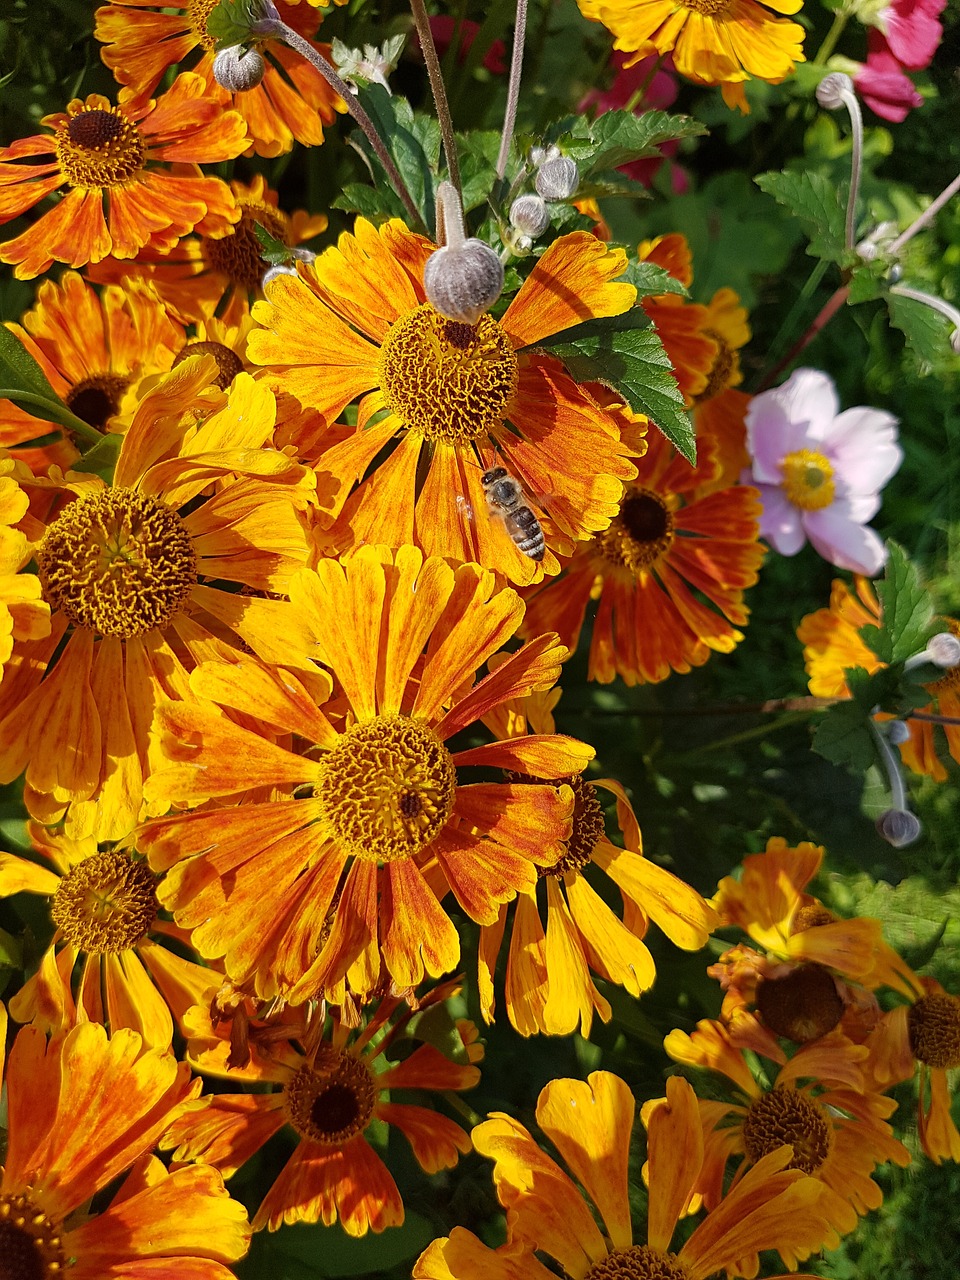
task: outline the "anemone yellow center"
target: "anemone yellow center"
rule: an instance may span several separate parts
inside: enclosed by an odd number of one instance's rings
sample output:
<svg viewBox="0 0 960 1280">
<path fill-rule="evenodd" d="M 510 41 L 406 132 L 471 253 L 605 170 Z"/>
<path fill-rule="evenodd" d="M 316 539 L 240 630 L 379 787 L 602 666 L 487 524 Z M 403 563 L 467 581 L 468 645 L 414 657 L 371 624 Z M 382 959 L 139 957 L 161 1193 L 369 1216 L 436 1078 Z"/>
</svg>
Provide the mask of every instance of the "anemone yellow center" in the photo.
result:
<svg viewBox="0 0 960 1280">
<path fill-rule="evenodd" d="M 934 1068 L 951 1069 L 960 1066 L 960 999 L 946 993 L 933 993 L 919 999 L 910 1009 L 908 1015 L 908 1031 L 911 1050 L 918 1061 Z"/>
<path fill-rule="evenodd" d="M 637 576 L 648 569 L 668 551 L 674 539 L 674 522 L 672 514 L 663 499 L 653 491 L 641 488 L 629 490 L 623 501 L 619 512 L 608 528 L 596 536 L 595 545 L 605 559 Z"/>
<path fill-rule="evenodd" d="M 291 238 L 290 220 L 285 213 L 264 202 L 241 198 L 238 202 L 241 208 L 241 218 L 226 236 L 214 239 L 204 238 L 203 253 L 212 269 L 227 276 L 233 284 L 249 292 L 257 291 L 268 264 L 263 256 L 263 250 L 255 230 L 257 223 L 274 239 L 288 245 Z"/>
<path fill-rule="evenodd" d="M 118 107 L 88 107 L 83 105 L 56 130 L 54 140 L 57 159 L 63 177 L 75 188 L 88 189 L 112 188 L 127 183 L 143 169 L 145 144 L 138 128 Z"/>
<path fill-rule="evenodd" d="M 354 856 L 368 861 L 387 862 L 415 855 L 437 836 L 452 812 L 456 786 L 456 771 L 449 753 L 438 737 L 422 722 L 404 716 L 383 716 L 354 725 L 322 760 L 316 790 L 329 828 Z"/>
<path fill-rule="evenodd" d="M 187 7 L 187 16 L 191 28 L 204 51 L 209 53 L 214 51 L 216 42 L 207 30 L 207 21 L 211 13 L 217 4 L 219 0 L 189 0 Z"/>
<path fill-rule="evenodd" d="M 159 908 L 156 892 L 156 879 L 145 862 L 121 851 L 110 851 L 92 855 L 74 866 L 62 879 L 53 900 L 51 911 L 54 922 L 68 940 L 81 950 L 90 953 L 116 953 L 132 948 L 144 938 L 157 917 Z"/>
<path fill-rule="evenodd" d="M 117 374 L 101 374 L 83 380 L 72 387 L 66 398 L 66 402 L 72 413 L 83 421 L 101 431 L 105 430 L 110 418 L 118 412 L 123 395 L 129 385 L 129 377 Z"/>
<path fill-rule="evenodd" d="M 172 367 L 176 367 L 191 356 L 207 354 L 214 356 L 217 366 L 216 385 L 222 390 L 226 390 L 243 368 L 242 360 L 232 349 L 219 342 L 206 340 L 187 343 L 177 354 L 172 363 Z"/>
<path fill-rule="evenodd" d="M 44 596 L 53 609 L 61 609 L 74 625 L 105 635 L 127 639 L 167 625 L 183 608 L 197 580 L 197 560 L 191 539 L 178 514 L 163 502 L 130 489 L 112 488 L 77 497 L 49 527 L 36 554 Z"/>
<path fill-rule="evenodd" d="M 690 1280 L 690 1273 L 674 1254 L 655 1249 L 648 1245 L 639 1245 L 611 1252 L 587 1272 L 584 1280 Z"/>
<path fill-rule="evenodd" d="M 767 1027 L 776 1034 L 798 1043 L 806 1043 L 828 1033 L 839 1023 L 844 1011 L 844 1004 L 832 975 L 819 964 L 812 963 L 799 966 L 781 977 L 764 977 L 758 982 L 756 1000 L 758 1011 Z"/>
<path fill-rule="evenodd" d="M 381 347 L 378 380 L 388 407 L 407 428 L 428 440 L 455 445 L 469 443 L 502 425 L 518 385 L 518 358 L 505 332 L 493 317 L 484 314 L 475 326 L 443 317 L 426 303 L 393 323 Z"/>
<path fill-rule="evenodd" d="M 321 1045 L 313 1063 L 302 1066 L 284 1091 L 284 1106 L 289 1122 L 301 1137 L 329 1147 L 341 1146 L 365 1130 L 372 1116 L 377 1092 L 373 1077 L 364 1063 L 354 1056 L 328 1045 Z"/>
<path fill-rule="evenodd" d="M 796 1089 L 778 1086 L 751 1103 L 743 1124 L 743 1138 L 746 1154 L 753 1163 L 785 1144 L 792 1145 L 794 1154 L 787 1168 L 797 1168 L 809 1174 L 816 1173 L 830 1154 L 833 1142 L 833 1129 L 819 1103 Z"/>
<path fill-rule="evenodd" d="M 791 504 L 804 510 L 820 510 L 831 505 L 835 496 L 835 487 L 833 467 L 825 456 L 819 452 L 803 449 L 787 454 L 781 462 L 784 492 Z"/>
<path fill-rule="evenodd" d="M 51 1220 L 27 1194 L 0 1194 L 0 1279 L 5 1280 L 55 1280 L 66 1272 L 67 1260 L 62 1246 L 60 1226 Z"/>
</svg>

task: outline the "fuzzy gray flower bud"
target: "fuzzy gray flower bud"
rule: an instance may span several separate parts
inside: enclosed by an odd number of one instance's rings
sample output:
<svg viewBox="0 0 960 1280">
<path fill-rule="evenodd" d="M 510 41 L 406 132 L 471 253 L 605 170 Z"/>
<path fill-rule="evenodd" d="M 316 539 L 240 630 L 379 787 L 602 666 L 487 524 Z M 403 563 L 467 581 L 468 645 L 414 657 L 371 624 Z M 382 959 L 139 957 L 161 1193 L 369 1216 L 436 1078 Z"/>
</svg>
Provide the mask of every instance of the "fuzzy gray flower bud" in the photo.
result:
<svg viewBox="0 0 960 1280">
<path fill-rule="evenodd" d="M 911 735 L 909 727 L 905 721 L 897 719 L 886 722 L 885 729 L 888 740 L 894 745 L 900 745 L 908 741 Z"/>
<path fill-rule="evenodd" d="M 841 72 L 835 72 L 829 74 L 821 80 L 816 90 L 816 97 L 819 105 L 825 109 L 833 111 L 841 108 L 845 104 L 847 99 L 854 91 L 853 81 L 849 75 Z"/>
<path fill-rule="evenodd" d="M 234 45 L 222 50 L 215 56 L 213 66 L 214 77 L 219 85 L 232 93 L 248 91 L 256 87 L 262 82 L 266 68 L 263 57 L 256 49 L 246 48 L 242 45 Z"/>
<path fill-rule="evenodd" d="M 949 632 L 943 632 L 935 635 L 929 640 L 926 648 L 930 661 L 937 666 L 944 669 L 960 665 L 960 638 Z"/>
<path fill-rule="evenodd" d="M 913 843 L 919 838 L 922 829 L 921 824 L 914 814 L 906 810 L 891 809 L 884 812 L 876 821 L 876 828 L 880 836 L 895 848 L 901 848 Z"/>
<path fill-rule="evenodd" d="M 449 319 L 474 325 L 501 295 L 504 281 L 504 267 L 495 249 L 475 238 L 469 238 L 436 250 L 427 261 L 424 272 L 424 289 L 428 300 L 435 309 Z"/>
<path fill-rule="evenodd" d="M 561 201 L 570 199 L 577 189 L 579 182 L 579 172 L 576 163 L 568 157 L 558 155 L 544 161 L 536 173 L 535 186 L 538 194 L 546 200 Z"/>
<path fill-rule="evenodd" d="M 513 227 L 532 239 L 536 239 L 546 230 L 550 223 L 550 215 L 544 200 L 538 195 L 529 194 L 521 196 L 514 200 L 510 208 L 510 221 Z"/>
</svg>

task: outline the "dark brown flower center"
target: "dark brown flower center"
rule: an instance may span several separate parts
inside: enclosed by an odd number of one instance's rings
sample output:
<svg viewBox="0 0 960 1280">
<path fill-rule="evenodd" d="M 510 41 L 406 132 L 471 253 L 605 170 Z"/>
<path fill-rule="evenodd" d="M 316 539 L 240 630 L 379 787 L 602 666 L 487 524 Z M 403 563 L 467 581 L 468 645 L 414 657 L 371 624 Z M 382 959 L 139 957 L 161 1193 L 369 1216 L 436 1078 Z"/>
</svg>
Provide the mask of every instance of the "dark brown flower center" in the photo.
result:
<svg viewBox="0 0 960 1280">
<path fill-rule="evenodd" d="M 290 1123 L 303 1138 L 311 1139 L 325 1146 L 341 1146 L 364 1131 L 372 1116 L 377 1092 L 373 1078 L 364 1063 L 357 1058 L 328 1045 L 322 1045 L 312 1065 L 303 1065 L 285 1089 L 285 1108 Z"/>
<path fill-rule="evenodd" d="M 243 364 L 239 356 L 224 344 L 213 341 L 194 341 L 185 345 L 173 360 L 172 367 L 176 367 L 191 356 L 208 354 L 213 356 L 217 364 L 218 373 L 215 381 L 220 390 L 226 390 L 243 368 Z"/>
<path fill-rule="evenodd" d="M 0 1280 L 56 1280 L 66 1272 L 67 1262 L 62 1246 L 59 1224 L 50 1220 L 26 1194 L 0 1194 Z"/>
<path fill-rule="evenodd" d="M 795 1152 L 788 1168 L 798 1168 L 809 1174 L 815 1174 L 830 1153 L 833 1142 L 833 1130 L 822 1107 L 802 1092 L 788 1087 L 777 1087 L 751 1103 L 743 1124 L 744 1151 L 753 1163 L 785 1144 L 790 1144 Z"/>
<path fill-rule="evenodd" d="M 918 1000 L 910 1009 L 908 1015 L 908 1031 L 911 1050 L 917 1060 L 933 1068 L 950 1069 L 960 1066 L 960 999 L 946 993 L 933 993 Z"/>
<path fill-rule="evenodd" d="M 801 965 L 782 977 L 763 977 L 758 984 L 756 999 L 757 1009 L 767 1027 L 776 1034 L 798 1043 L 805 1043 L 826 1034 L 839 1023 L 844 1011 L 844 1005 L 832 975 L 819 964 Z"/>
<path fill-rule="evenodd" d="M 66 398 L 66 402 L 72 413 L 86 423 L 101 431 L 105 430 L 110 418 L 118 412 L 123 395 L 129 385 L 129 377 L 112 374 L 102 374 L 79 382 L 71 389 Z"/>
<path fill-rule="evenodd" d="M 662 1252 L 646 1244 L 613 1251 L 589 1269 L 584 1280 L 690 1280 L 690 1273 L 674 1254 Z"/>
<path fill-rule="evenodd" d="M 263 251 L 254 226 L 258 224 L 273 238 L 287 245 L 291 234 L 289 219 L 284 213 L 263 202 L 240 198 L 241 217 L 231 232 L 220 238 L 204 238 L 203 252 L 212 269 L 226 275 L 232 283 L 250 293 L 257 292 L 268 265 L 263 256 Z"/>
<path fill-rule="evenodd" d="M 624 499 L 619 513 L 607 529 L 595 537 L 595 545 L 605 559 L 635 575 L 647 570 L 669 550 L 674 537 L 674 523 L 672 514 L 660 496 L 647 489 L 631 489 Z"/>
<path fill-rule="evenodd" d="M 146 148 L 139 130 L 118 108 L 89 108 L 82 106 L 55 133 L 55 145 L 57 159 L 63 176 L 72 186 L 80 188 L 112 188 L 127 183 L 142 170 Z"/>
</svg>

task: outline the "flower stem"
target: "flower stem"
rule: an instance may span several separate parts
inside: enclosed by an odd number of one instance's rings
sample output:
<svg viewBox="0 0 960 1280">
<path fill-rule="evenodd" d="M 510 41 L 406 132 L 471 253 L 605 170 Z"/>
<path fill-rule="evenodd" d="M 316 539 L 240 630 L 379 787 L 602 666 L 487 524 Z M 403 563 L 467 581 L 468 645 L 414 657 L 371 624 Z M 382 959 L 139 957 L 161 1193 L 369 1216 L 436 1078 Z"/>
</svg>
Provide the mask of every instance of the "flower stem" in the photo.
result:
<svg viewBox="0 0 960 1280">
<path fill-rule="evenodd" d="M 765 371 L 770 364 L 778 359 L 800 316 L 806 308 L 808 302 L 820 284 L 829 264 L 826 259 L 821 259 L 812 270 L 798 296 L 771 343 L 768 352 L 765 366 L 761 373 L 760 390 L 767 385 Z"/>
<path fill-rule="evenodd" d="M 889 246 L 887 251 L 894 256 L 901 248 L 906 243 L 934 218 L 939 211 L 960 189 L 960 173 L 953 180 L 915 221 L 895 240 Z"/>
<path fill-rule="evenodd" d="M 847 8 L 843 8 L 835 14 L 833 22 L 818 51 L 812 60 L 816 64 L 823 64 L 832 54 L 849 20 L 850 12 Z"/>
<path fill-rule="evenodd" d="M 342 99 L 352 117 L 363 131 L 409 215 L 416 230 L 426 233 L 425 223 L 403 179 L 371 119 L 333 67 L 307 40 L 276 16 L 266 16 L 253 27 L 257 34 L 277 38 L 299 53 L 318 71 Z"/>
<path fill-rule="evenodd" d="M 781 372 L 790 365 L 793 361 L 814 339 L 846 302 L 849 292 L 849 285 L 842 285 L 828 300 L 806 331 L 785 356 L 763 379 L 758 391 L 766 389 Z"/>
<path fill-rule="evenodd" d="M 517 0 L 516 16 L 507 101 L 496 171 L 499 180 L 504 177 L 515 126 L 520 86 L 527 17 L 527 0 Z"/>
<path fill-rule="evenodd" d="M 886 733 L 872 718 L 869 723 L 873 734 L 880 758 L 883 762 L 890 786 L 892 803 L 893 807 L 898 810 L 905 811 L 909 808 L 902 776 L 897 756 L 887 739 Z"/>
<path fill-rule="evenodd" d="M 630 97 L 623 108 L 624 111 L 633 112 L 643 101 L 647 92 L 663 61 L 665 54 L 660 54 L 653 62 L 643 81 Z"/>
<path fill-rule="evenodd" d="M 462 192 L 458 156 L 451 114 L 441 69 L 428 17 L 423 0 L 409 0 L 427 70 L 441 132 L 450 180 L 460 196 Z"/>
</svg>

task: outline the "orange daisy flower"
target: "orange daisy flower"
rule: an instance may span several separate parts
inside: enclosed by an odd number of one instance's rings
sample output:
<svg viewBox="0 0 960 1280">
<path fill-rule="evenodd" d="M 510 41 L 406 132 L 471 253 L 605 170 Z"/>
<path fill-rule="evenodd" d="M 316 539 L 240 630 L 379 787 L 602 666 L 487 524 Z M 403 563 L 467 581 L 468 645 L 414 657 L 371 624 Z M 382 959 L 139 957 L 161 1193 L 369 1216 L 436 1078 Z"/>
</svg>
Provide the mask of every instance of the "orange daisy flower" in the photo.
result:
<svg viewBox="0 0 960 1280">
<path fill-rule="evenodd" d="M 461 1062 L 452 1061 L 431 1044 L 420 1043 L 407 1057 L 384 1056 L 411 1041 L 403 1035 L 414 1010 L 396 998 L 384 997 L 364 1025 L 351 1029 L 335 1014 L 323 1026 L 277 1027 L 268 1048 L 265 1044 L 241 1073 L 223 1069 L 230 1031 L 213 1027 L 205 1010 L 194 1010 L 196 1040 L 191 1040 L 192 1060 L 199 1070 L 260 1085 L 258 1093 L 217 1093 L 187 1104 L 168 1131 L 161 1145 L 175 1149 L 173 1160 L 211 1163 L 228 1179 L 286 1125 L 300 1141 L 262 1201 L 253 1222 L 254 1231 L 299 1222 L 332 1224 L 338 1220 L 351 1237 L 404 1224 L 404 1205 L 395 1180 L 364 1134 L 373 1122 L 396 1127 L 405 1136 L 424 1172 L 433 1173 L 456 1166 L 460 1154 L 470 1151 L 470 1138 L 457 1123 L 431 1107 L 393 1100 L 394 1091 L 459 1092 L 476 1086 L 481 1071 L 468 1061 L 467 1045 L 461 1040 Z M 418 1009 L 434 1007 L 453 992 L 450 983 L 415 1004 Z"/>
<path fill-rule="evenodd" d="M 43 598 L 39 579 L 32 572 L 22 572 L 32 559 L 33 553 L 28 537 L 19 526 L 27 514 L 30 500 L 18 481 L 33 479 L 22 465 L 0 455 L 0 680 L 17 644 L 43 640 L 50 632 L 50 606 Z"/>
<path fill-rule="evenodd" d="M 8 1117 L 5 1162 L 0 1179 L 0 1257 L 11 1275 L 44 1277 L 69 1274 L 72 1280 L 102 1280 L 107 1275 L 148 1276 L 161 1280 L 233 1280 L 229 1265 L 246 1254 L 250 1234 L 245 1209 L 227 1196 L 220 1173 L 206 1167 L 183 1168 L 171 1173 L 149 1152 L 182 1104 L 198 1092 L 186 1064 L 178 1064 L 169 1052 L 144 1047 L 137 1033 L 121 1029 L 109 1041 L 102 1026 L 87 1022 L 48 1043 L 38 1028 L 26 1027 L 18 1033 L 4 1071 Z M 124 1174 L 124 1180 L 106 1205 L 91 1209 L 90 1199 Z M 7 1018 L 0 1003 L 0 1070 L 3 1065 Z"/>
<path fill-rule="evenodd" d="M 802 47 L 805 28 L 776 14 L 797 14 L 804 0 L 766 0 L 762 5 L 752 0 L 645 0 L 577 0 L 584 17 L 602 23 L 615 36 L 614 49 L 634 55 L 623 64 L 628 67 L 652 53 L 671 53 L 676 71 L 696 84 L 722 85 L 725 103 L 749 111 L 742 85 L 750 75 L 773 84 L 782 82 L 804 58 Z"/>
<path fill-rule="evenodd" d="M 832 1237 L 818 1210 L 824 1187 L 797 1168 L 786 1168 L 793 1151 L 785 1145 L 763 1157 L 698 1226 L 675 1254 L 669 1248 L 681 1211 L 696 1182 L 704 1151 L 696 1096 L 688 1083 L 675 1077 L 667 1081 L 667 1097 L 654 1106 L 649 1117 L 647 1163 L 643 1173 L 649 1189 L 646 1243 L 634 1243 L 629 1191 L 629 1160 L 635 1101 L 628 1085 L 612 1073 L 597 1071 L 584 1080 L 552 1080 L 539 1095 L 536 1120 L 574 1176 L 543 1151 L 520 1123 L 499 1112 L 473 1130 L 474 1148 L 493 1160 L 498 1198 L 507 1211 L 508 1247 L 494 1252 L 462 1228 L 432 1243 L 414 1266 L 414 1280 L 545 1280 L 554 1273 L 536 1259 L 534 1250 L 555 1260 L 568 1280 L 702 1280 L 726 1268 L 728 1277 L 757 1275 L 758 1251 L 777 1247 L 794 1265 Z"/>
<path fill-rule="evenodd" d="M 856 577 L 855 582 L 856 597 L 843 580 L 835 579 L 832 585 L 830 606 L 804 617 L 796 631 L 804 648 L 804 657 L 811 693 L 817 696 L 847 698 L 851 697 L 844 672 L 847 668 L 862 667 L 871 674 L 886 666 L 860 638 L 859 631 L 864 625 L 881 625 L 881 609 L 871 582 L 868 578 Z M 906 721 L 911 735 L 899 747 L 903 761 L 913 771 L 930 777 L 937 782 L 944 782 L 949 774 L 938 752 L 937 727 L 943 730 L 950 756 L 960 764 L 960 724 L 938 725 L 911 717 Z M 940 678 L 924 686 L 934 700 L 923 710 L 960 720 L 960 664 L 946 670 Z M 960 622 L 952 618 L 943 618 L 943 626 L 956 636 L 960 636 Z"/>
<path fill-rule="evenodd" d="M 725 952 L 707 972 L 720 980 L 725 992 L 722 1015 L 735 1029 L 741 1012 L 755 1007 L 771 1032 L 799 1043 L 816 1040 L 843 1021 L 844 1029 L 858 1038 L 880 1017 L 875 999 L 866 994 L 884 985 L 908 995 L 915 985 L 911 971 L 883 938 L 881 921 L 866 917 L 839 919 L 804 888 L 819 872 L 825 850 L 806 841 L 793 848 L 780 837 L 769 838 L 765 852 L 744 858 L 739 879 L 724 877 L 713 900 L 723 925 L 740 927 L 763 951 L 739 945 Z"/>
<path fill-rule="evenodd" d="M 554 684 L 565 652 L 552 636 L 540 637 L 474 685 L 476 671 L 516 630 L 524 607 L 513 589 L 495 589 L 493 575 L 474 564 L 454 568 L 439 558 L 425 559 L 419 550 L 365 547 L 341 563 L 327 559 L 290 583 L 291 616 L 308 634 L 307 650 L 333 674 L 340 697 L 326 714 L 331 680 L 317 674 L 311 692 L 290 674 L 276 675 L 242 658 L 205 666 L 190 679 L 197 700 L 160 712 L 167 752 L 177 763 L 152 778 L 149 790 L 153 800 L 196 802 L 241 794 L 250 787 L 302 788 L 297 798 L 165 818 L 143 828 L 137 839 L 157 870 L 171 868 L 159 893 L 204 957 L 223 958 L 229 978 L 265 999 L 277 993 L 295 1004 L 333 990 L 346 976 L 351 990 L 365 996 L 389 975 L 402 989 L 455 968 L 461 955 L 457 930 L 438 900 L 450 889 L 461 908 L 478 923 L 494 923 L 501 903 L 536 885 L 537 868 L 558 861 L 570 832 L 573 793 L 565 786 L 463 781 L 462 771 L 472 766 L 521 771 L 543 780 L 579 773 L 594 753 L 589 746 L 560 735 L 534 735 L 451 753 L 446 742 L 504 701 Z M 311 745 L 301 755 L 262 735 L 264 725 Z M 243 728 L 205 698 L 249 718 Z"/>
<path fill-rule="evenodd" d="M 681 948 L 694 951 L 704 946 L 718 918 L 702 897 L 679 878 L 643 857 L 639 825 L 625 790 L 615 780 L 572 777 L 554 779 L 570 786 L 574 794 L 573 826 L 557 864 L 539 869 L 536 888 L 518 895 L 512 917 L 505 989 L 507 1014 L 512 1026 L 522 1034 L 568 1034 L 581 1025 L 581 1035 L 589 1037 L 594 1011 L 606 1022 L 611 1018 L 611 1007 L 592 981 L 591 973 L 623 987 L 636 998 L 654 983 L 656 972 L 653 958 L 643 941 L 651 918 Z M 494 1021 L 493 976 L 509 917 L 506 903 L 494 924 L 481 929 L 478 959 L 478 978 L 481 1012 L 486 1022 Z M 532 695 L 510 707 L 510 724 L 499 736 L 508 739 L 526 734 L 529 726 L 539 733 L 555 732 L 551 708 L 544 703 L 544 695 Z M 615 796 L 618 826 L 627 847 L 622 849 L 607 839 L 598 787 Z M 623 918 L 611 909 L 592 885 L 588 867 L 610 878 L 623 896 Z M 516 781 L 533 781 L 520 774 Z"/>
<path fill-rule="evenodd" d="M 355 429 L 331 434 L 332 444 L 311 461 L 334 492 L 326 508 L 334 551 L 367 542 L 420 546 L 425 553 L 479 563 L 525 585 L 559 569 L 553 549 L 571 551 L 575 542 L 608 525 L 634 468 L 613 415 L 572 379 L 557 359 L 530 349 L 543 339 L 590 318 L 622 314 L 636 302 L 635 287 L 615 279 L 626 270 L 626 256 L 583 231 L 560 237 L 546 250 L 499 320 L 485 314 L 474 327 L 448 320 L 425 302 L 422 268 L 435 247 L 394 219 L 378 229 L 358 218 L 353 234 L 344 234 L 297 278 L 280 277 L 267 286 L 268 301 L 254 305 L 254 317 L 264 328 L 250 337 L 250 357 L 278 377 L 283 387 L 330 423 L 355 397 L 361 396 Z M 489 519 L 480 475 L 501 460 L 542 522 L 548 548 L 541 564 L 520 553 L 500 521 Z"/>
<path fill-rule="evenodd" d="M 705 663 L 712 652 L 730 653 L 743 637 L 737 627 L 746 623 L 749 612 L 743 603 L 744 590 L 755 582 L 765 550 L 758 541 L 759 498 L 756 489 L 739 485 L 709 493 L 718 470 L 715 445 L 704 440 L 695 467 L 691 467 L 659 433 L 651 436 L 635 482 L 628 486 L 619 513 L 606 530 L 576 552 L 559 581 L 545 584 L 529 597 L 525 631 L 556 630 L 570 650 L 577 646 L 589 601 L 599 600 L 589 651 L 588 678 L 610 683 L 618 675 L 629 685 L 663 681 L 674 671 L 685 673 Z"/>
<path fill-rule="evenodd" d="M 48 898 L 55 933 L 34 974 L 8 1004 L 17 1022 L 31 1022 L 45 1032 L 59 1033 L 82 1020 L 134 1029 L 150 1047 L 170 1047 L 175 1021 L 180 1022 L 188 1007 L 200 1000 L 212 981 L 211 971 L 183 958 L 168 946 L 170 942 L 184 943 L 182 931 L 160 919 L 155 877 L 145 862 L 128 849 L 99 849 L 94 839 L 75 841 L 28 823 L 28 834 L 43 863 L 0 852 L 0 898 L 24 891 Z"/>
<path fill-rule="evenodd" d="M 7 324 L 42 369 L 53 389 L 75 415 L 102 433 L 121 430 L 121 416 L 136 406 L 135 382 L 142 376 L 167 371 L 185 342 L 184 331 L 168 314 L 157 293 L 150 286 L 132 279 L 99 292 L 70 270 L 57 282 L 46 280 L 40 286 L 35 307 L 23 316 L 23 325 Z M 66 470 L 80 455 L 72 440 L 49 422 L 8 400 L 0 400 L 0 442 L 39 474 L 53 464 Z M 57 431 L 56 442 L 31 448 L 17 447 Z"/>
<path fill-rule="evenodd" d="M 260 296 L 261 282 L 267 267 L 255 229 L 257 225 L 292 249 L 324 232 L 329 222 L 325 214 L 312 215 L 300 209 L 288 214 L 279 208 L 277 192 L 269 188 L 262 175 L 255 175 L 249 184 L 233 180 L 230 185 L 240 211 L 240 219 L 223 234 L 185 237 L 169 251 L 142 250 L 133 263 L 108 257 L 89 269 L 88 274 L 94 281 L 119 283 L 133 276 L 147 277 L 169 310 L 188 326 L 213 315 L 235 316 L 238 307 L 246 306 L 252 296 Z"/>
<path fill-rule="evenodd" d="M 220 86 L 213 75 L 215 43 L 206 26 L 217 0 L 192 0 L 173 9 L 145 0 L 115 0 L 96 11 L 95 37 L 106 44 L 100 55 L 122 85 L 128 86 L 138 99 L 148 98 L 171 67 L 191 70 L 203 80 L 205 98 L 221 107 L 230 103 L 245 121 L 252 142 L 250 151 L 271 158 L 290 151 L 295 143 L 315 147 L 323 142 L 323 124 L 330 125 L 345 107 L 323 77 L 304 58 L 280 42 L 260 41 L 255 46 L 264 59 L 266 69 L 262 82 L 251 90 L 232 94 Z M 311 9 L 276 0 L 280 18 L 305 38 L 313 40 L 321 17 Z M 330 45 L 313 45 L 329 61 L 332 55 Z"/>
<path fill-rule="evenodd" d="M 0 776 L 9 783 L 26 769 L 26 804 L 35 819 L 52 825 L 66 814 L 68 835 L 122 840 L 145 814 L 142 782 L 156 764 L 160 747 L 151 727 L 156 704 L 187 695 L 187 676 L 196 661 L 243 643 L 268 660 L 303 662 L 288 648 L 293 622 L 278 632 L 280 601 L 237 595 L 231 585 L 266 594 L 284 591 L 292 571 L 307 560 L 308 546 L 297 508 L 309 498 L 313 477 L 288 457 L 268 448 L 276 410 L 272 393 L 243 373 L 234 381 L 228 397 L 210 383 L 216 371 L 211 356 L 190 359 L 164 376 L 143 399 L 122 444 L 111 487 L 90 473 L 42 482 L 40 493 L 55 505 L 33 537 L 43 593 L 52 610 L 52 628 L 47 639 L 16 645 L 0 694 Z"/>
<path fill-rule="evenodd" d="M 0 260 L 14 265 L 17 279 L 41 275 L 55 260 L 77 267 L 108 257 L 133 258 L 145 246 L 168 250 L 193 229 L 221 235 L 240 215 L 228 186 L 218 178 L 201 175 L 196 165 L 233 159 L 247 146 L 246 128 L 240 115 L 205 97 L 202 78 L 184 73 L 162 97 L 135 104 L 121 91 L 118 107 L 98 93 L 70 101 L 65 111 L 44 117 L 41 123 L 53 132 L 32 136 L 0 149 L 0 225 L 23 214 L 64 186 L 70 190 L 24 233 L 0 245 Z M 171 171 L 170 165 L 187 165 L 186 170 Z M 54 158 L 36 164 L 44 155 Z"/>
<path fill-rule="evenodd" d="M 748 1168 L 788 1143 L 794 1148 L 790 1165 L 817 1179 L 824 1189 L 818 1206 L 824 1225 L 837 1235 L 826 1247 L 836 1247 L 836 1237 L 855 1229 L 858 1216 L 882 1205 L 882 1191 L 870 1176 L 879 1164 L 892 1162 L 904 1168 L 910 1161 L 909 1152 L 894 1136 L 886 1120 L 896 1109 L 896 1101 L 866 1088 L 862 1067 L 868 1052 L 837 1031 L 801 1048 L 788 1060 L 775 1039 L 755 1021 L 741 1023 L 735 1038 L 718 1022 L 703 1019 L 691 1035 L 675 1029 L 663 1041 L 666 1051 L 676 1062 L 721 1073 L 734 1084 L 746 1103 L 698 1099 L 704 1144 L 704 1163 L 690 1190 L 710 1210 L 722 1202 L 727 1164 L 732 1157 L 742 1155 L 731 1184 L 736 1187 Z M 769 1086 L 759 1084 L 744 1053 L 758 1054 L 780 1067 Z M 794 1265 L 790 1252 L 780 1251 L 786 1266 Z"/>
<path fill-rule="evenodd" d="M 877 1028 L 865 1043 L 870 1055 L 868 1066 L 869 1076 L 877 1086 L 887 1088 L 912 1077 L 919 1066 L 918 1132 L 923 1151 L 938 1165 L 944 1160 L 960 1161 L 960 1133 L 951 1115 L 951 1091 L 948 1072 L 960 1067 L 960 998 L 947 992 L 935 979 L 917 977 L 910 1005 L 902 1005 L 884 1014 Z"/>
<path fill-rule="evenodd" d="M 680 389 L 688 406 L 706 390 L 719 353 L 719 343 L 708 330 L 709 313 L 704 305 L 690 302 L 675 294 L 646 296 L 640 303 L 653 323 L 669 357 Z M 687 288 L 693 283 L 692 255 L 685 237 L 679 234 L 672 234 L 641 243 L 638 248 L 638 259 L 662 267 Z"/>
</svg>

